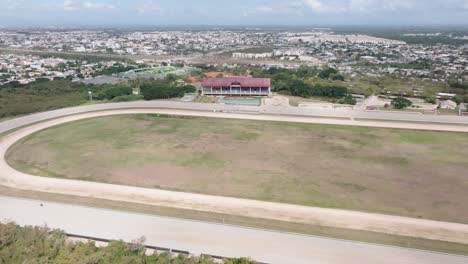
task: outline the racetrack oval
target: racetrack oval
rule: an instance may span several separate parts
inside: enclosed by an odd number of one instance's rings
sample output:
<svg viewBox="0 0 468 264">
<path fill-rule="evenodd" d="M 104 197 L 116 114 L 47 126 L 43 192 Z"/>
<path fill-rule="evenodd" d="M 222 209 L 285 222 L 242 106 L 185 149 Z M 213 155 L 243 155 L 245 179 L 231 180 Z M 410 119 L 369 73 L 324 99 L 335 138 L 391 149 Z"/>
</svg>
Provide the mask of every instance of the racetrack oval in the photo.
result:
<svg viewBox="0 0 468 264">
<path fill-rule="evenodd" d="M 91 197 L 112 200 L 203 211 L 247 216 L 252 217 L 321 225 L 326 226 L 363 230 L 399 235 L 463 243 L 468 243 L 468 225 L 392 216 L 331 209 L 327 209 L 233 198 L 177 192 L 81 181 L 39 177 L 19 172 L 9 166 L 5 160 L 5 154 L 12 145 L 19 140 L 31 134 L 53 126 L 82 119 L 120 114 L 133 114 L 154 113 L 176 115 L 186 115 L 237 118 L 241 118 L 241 114 L 234 115 L 218 113 L 155 109 L 128 109 L 124 110 L 94 112 L 58 118 L 20 129 L 3 137 L 0 142 L 0 185 L 26 190 Z"/>
</svg>

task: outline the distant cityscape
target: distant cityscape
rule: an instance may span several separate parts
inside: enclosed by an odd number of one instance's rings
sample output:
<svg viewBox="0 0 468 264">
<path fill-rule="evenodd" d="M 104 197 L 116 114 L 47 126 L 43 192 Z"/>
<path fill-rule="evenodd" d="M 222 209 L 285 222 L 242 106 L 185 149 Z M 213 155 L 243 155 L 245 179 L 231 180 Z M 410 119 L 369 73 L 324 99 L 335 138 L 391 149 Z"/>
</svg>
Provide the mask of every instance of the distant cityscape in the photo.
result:
<svg viewBox="0 0 468 264">
<path fill-rule="evenodd" d="M 267 67 L 282 67 L 293 68 L 302 65 L 321 66 L 326 64 L 334 66 L 350 76 L 363 75 L 378 77 L 388 75 L 427 79 L 435 81 L 446 81 L 452 78 L 466 80 L 465 74 L 468 70 L 468 61 L 467 46 L 408 44 L 403 41 L 370 36 L 361 34 L 336 34 L 327 30 L 316 30 L 307 32 L 211 31 L 109 32 L 101 31 L 34 31 L 16 32 L 6 31 L 0 32 L 0 46 L 3 50 L 0 56 L 0 84 L 12 81 L 27 83 L 39 77 L 54 78 L 68 77 L 77 78 L 85 78 L 93 76 L 108 67 L 114 66 L 117 62 L 102 62 L 89 63 L 85 60 L 61 59 L 60 53 L 85 54 L 99 54 L 129 58 L 142 64 L 165 61 L 191 64 L 202 63 L 230 66 L 241 64 L 261 65 Z M 42 52 L 27 55 L 8 53 L 12 50 Z"/>
</svg>

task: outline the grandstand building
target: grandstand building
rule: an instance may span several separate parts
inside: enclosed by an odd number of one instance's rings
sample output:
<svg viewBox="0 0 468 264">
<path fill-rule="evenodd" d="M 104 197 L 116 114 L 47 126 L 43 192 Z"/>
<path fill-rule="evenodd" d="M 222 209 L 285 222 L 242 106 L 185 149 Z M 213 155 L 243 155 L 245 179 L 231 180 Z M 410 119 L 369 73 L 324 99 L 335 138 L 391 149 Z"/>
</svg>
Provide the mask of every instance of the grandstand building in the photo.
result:
<svg viewBox="0 0 468 264">
<path fill-rule="evenodd" d="M 219 96 L 271 96 L 271 79 L 267 78 L 259 78 L 243 77 L 233 76 L 235 77 L 211 78 L 205 78 L 202 83 L 202 95 Z"/>
</svg>

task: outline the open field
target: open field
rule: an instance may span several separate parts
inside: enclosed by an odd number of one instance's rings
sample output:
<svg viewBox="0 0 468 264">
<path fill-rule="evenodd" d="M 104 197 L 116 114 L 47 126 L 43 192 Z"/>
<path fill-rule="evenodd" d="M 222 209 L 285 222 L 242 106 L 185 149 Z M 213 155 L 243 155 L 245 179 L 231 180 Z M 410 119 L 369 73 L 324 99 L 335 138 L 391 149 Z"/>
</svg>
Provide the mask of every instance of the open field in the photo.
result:
<svg viewBox="0 0 468 264">
<path fill-rule="evenodd" d="M 468 223 L 468 211 L 463 201 L 468 200 L 468 177 L 463 173 L 468 167 L 466 161 L 468 142 L 468 134 L 430 132 L 274 122 L 193 118 L 158 117 L 154 115 L 127 115 L 89 119 L 59 126 L 31 135 L 14 146 L 8 155 L 8 163 L 25 172 L 46 176 L 63 177 L 193 192 L 323 207 L 339 208 L 393 214 L 464 223 Z"/>
<path fill-rule="evenodd" d="M 354 93 L 359 93 L 368 95 L 375 94 L 387 94 L 385 93 L 399 94 L 411 96 L 432 96 L 438 92 L 446 91 L 447 87 L 447 84 L 443 82 L 434 82 L 430 80 L 411 79 L 405 78 L 383 77 L 378 77 L 356 76 L 358 77 L 350 78 L 347 82 L 341 83 L 350 89 Z"/>
</svg>

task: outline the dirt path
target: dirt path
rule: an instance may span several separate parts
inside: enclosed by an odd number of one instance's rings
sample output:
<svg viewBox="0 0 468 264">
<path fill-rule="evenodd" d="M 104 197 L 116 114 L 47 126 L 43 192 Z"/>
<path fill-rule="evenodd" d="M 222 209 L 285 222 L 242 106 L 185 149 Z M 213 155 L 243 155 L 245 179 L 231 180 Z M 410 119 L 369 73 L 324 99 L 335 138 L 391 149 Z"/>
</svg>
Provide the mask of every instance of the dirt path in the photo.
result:
<svg viewBox="0 0 468 264">
<path fill-rule="evenodd" d="M 248 217 L 269 219 L 359 230 L 364 230 L 406 236 L 462 243 L 468 244 L 468 225 L 411 218 L 333 209 L 327 209 L 276 203 L 242 199 L 185 193 L 107 184 L 72 180 L 37 177 L 19 172 L 10 167 L 5 161 L 5 155 L 7 151 L 14 143 L 30 134 L 55 125 L 87 118 L 120 114 L 153 113 L 194 116 L 198 116 L 263 120 L 335 124 L 343 124 L 383 127 L 468 132 L 468 127 L 428 124 L 420 124 L 350 121 L 346 120 L 280 116 L 237 114 L 175 110 L 141 109 L 133 109 L 112 111 L 94 112 L 64 117 L 47 121 L 24 128 L 7 135 L 0 139 L 0 184 L 9 187 L 26 190 L 91 197 L 112 200 L 203 211 L 227 214 L 241 215 Z"/>
</svg>

